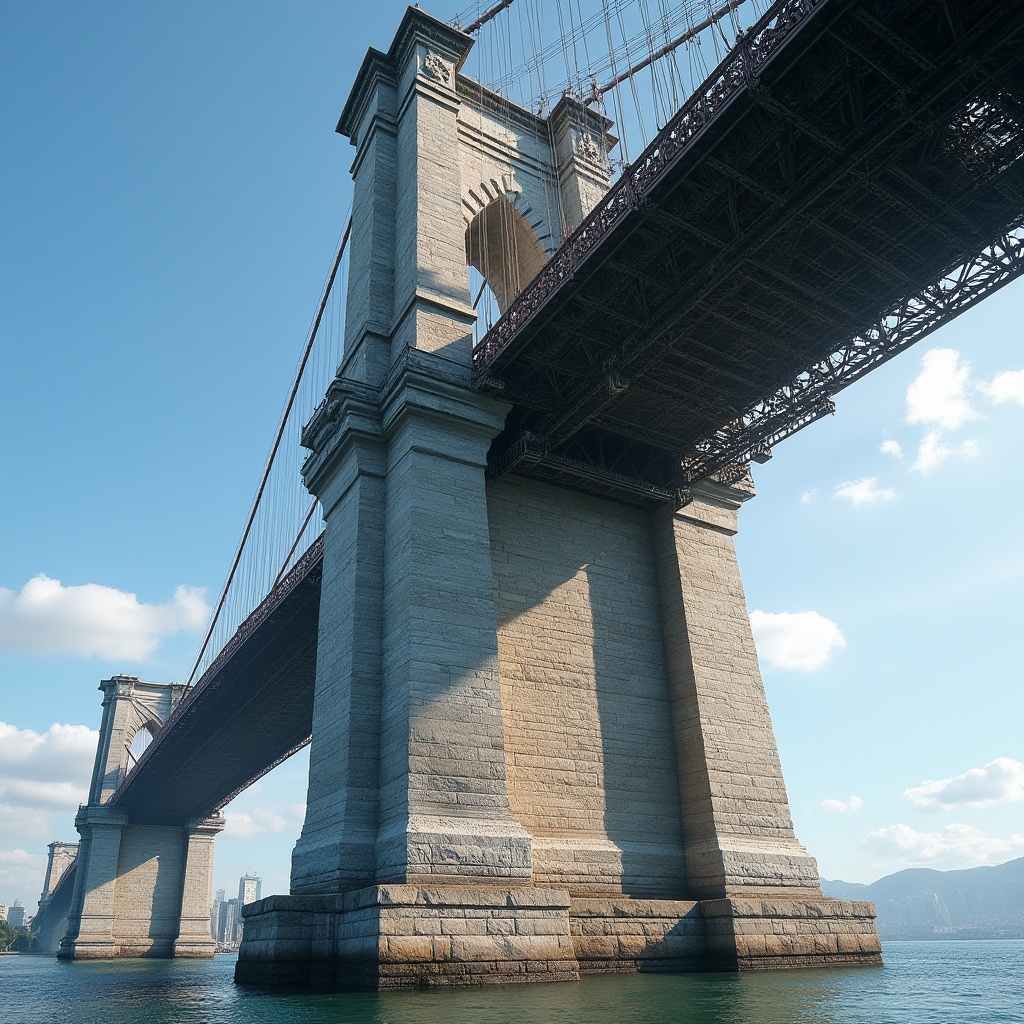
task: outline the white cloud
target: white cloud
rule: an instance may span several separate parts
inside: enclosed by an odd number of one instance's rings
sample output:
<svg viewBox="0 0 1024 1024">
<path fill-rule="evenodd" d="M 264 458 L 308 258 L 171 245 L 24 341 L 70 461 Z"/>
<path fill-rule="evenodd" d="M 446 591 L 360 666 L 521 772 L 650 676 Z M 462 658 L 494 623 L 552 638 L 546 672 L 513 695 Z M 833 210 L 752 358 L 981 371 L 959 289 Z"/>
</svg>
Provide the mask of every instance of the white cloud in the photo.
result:
<svg viewBox="0 0 1024 1024">
<path fill-rule="evenodd" d="M 72 832 L 71 819 L 66 812 L 62 812 L 58 818 L 53 810 L 23 806 L 5 802 L 4 794 L 0 790 L 0 836 L 6 841 L 27 842 L 31 840 L 41 847 L 61 833 Z"/>
<path fill-rule="evenodd" d="M 916 459 L 911 468 L 923 474 L 928 473 L 950 457 L 956 455 L 961 455 L 967 457 L 974 457 L 978 451 L 977 443 L 972 440 L 966 440 L 956 447 L 951 447 L 943 441 L 941 432 L 937 430 L 927 432 L 920 443 Z"/>
<path fill-rule="evenodd" d="M 822 810 L 833 813 L 852 813 L 860 810 L 863 805 L 863 799 L 856 795 L 852 795 L 845 801 L 834 799 L 827 799 L 820 802 L 819 807 Z"/>
<path fill-rule="evenodd" d="M 270 833 L 279 833 L 290 830 L 297 830 L 301 827 L 305 812 L 305 804 L 296 804 L 276 811 L 269 808 L 255 809 L 251 814 L 243 811 L 226 811 L 226 823 L 224 835 L 239 839 L 250 839 Z"/>
<path fill-rule="evenodd" d="M 93 766 L 99 733 L 84 725 L 54 724 L 43 734 L 30 729 L 21 729 L 0 721 L 0 783 L 12 779 L 41 782 L 77 780 L 87 784 Z"/>
<path fill-rule="evenodd" d="M 969 439 L 954 446 L 946 441 L 946 434 L 979 417 L 971 402 L 971 392 L 979 387 L 971 381 L 970 365 L 955 349 L 937 348 L 923 354 L 920 373 L 909 386 L 906 395 L 906 422 L 927 427 L 919 444 L 916 457 L 910 469 L 926 475 L 953 456 L 974 457 L 978 451 L 977 443 Z"/>
<path fill-rule="evenodd" d="M 801 493 L 800 499 L 801 503 L 808 504 L 814 500 L 817 494 L 817 490 L 809 490 Z"/>
<path fill-rule="evenodd" d="M 44 843 L 68 831 L 75 808 L 86 799 L 99 733 L 83 725 L 53 724 L 44 734 L 0 721 L 0 836 L 21 842 L 36 840 Z"/>
<path fill-rule="evenodd" d="M 984 808 L 1024 800 L 1024 763 L 1010 758 L 1000 757 L 978 768 L 972 768 L 960 775 L 945 779 L 924 781 L 918 786 L 905 790 L 903 796 L 911 802 L 915 809 L 926 811 L 945 811 L 966 808 Z"/>
<path fill-rule="evenodd" d="M 876 477 L 868 477 L 853 481 L 846 481 L 836 486 L 833 493 L 834 499 L 845 499 L 850 501 L 854 506 L 858 506 L 883 503 L 892 500 L 896 497 L 896 492 L 891 489 L 879 487 Z"/>
<path fill-rule="evenodd" d="M 846 640 L 836 623 L 814 611 L 794 613 L 771 613 L 755 610 L 749 615 L 759 655 L 771 668 L 800 671 L 811 671 L 823 666 L 837 649 L 845 648 Z"/>
<path fill-rule="evenodd" d="M 206 623 L 210 611 L 201 589 L 181 586 L 176 589 L 172 601 L 162 604 L 148 604 L 139 601 L 135 594 L 96 584 L 65 587 L 60 581 L 41 574 L 26 582 L 19 593 L 0 587 L 0 649 L 37 654 L 65 653 L 84 657 L 99 656 L 108 659 L 146 660 L 154 653 L 163 637 L 183 631 L 196 631 Z"/>
<path fill-rule="evenodd" d="M 1024 370 L 998 372 L 990 383 L 980 385 L 982 392 L 986 394 L 994 404 L 1002 404 L 1011 400 L 1024 406 Z"/>
<path fill-rule="evenodd" d="M 861 844 L 880 858 L 879 864 L 891 871 L 906 867 L 928 867 L 944 870 L 958 869 L 998 863 L 1024 854 L 1024 835 L 1015 834 L 1006 838 L 990 837 L 973 827 L 965 824 L 950 824 L 935 832 L 921 833 L 903 823 L 870 831 Z"/>
<path fill-rule="evenodd" d="M 68 810 L 72 812 L 82 803 L 86 801 L 88 794 L 88 779 L 83 779 L 81 783 L 63 782 L 45 782 L 14 780 L 0 780 L 0 799 L 4 800 L 8 806 L 21 806 L 43 810 Z"/>
<path fill-rule="evenodd" d="M 932 426 L 947 430 L 956 429 L 976 416 L 967 395 L 970 373 L 969 363 L 955 350 L 946 348 L 935 348 L 923 354 L 919 376 L 909 385 L 906 393 L 907 411 L 906 422 Z"/>
<path fill-rule="evenodd" d="M 8 850 L 0 850 L 0 893 L 4 894 L 4 901 L 15 899 L 17 893 L 38 893 L 42 888 L 47 859 L 46 854 L 33 854 L 19 848 Z M 25 897 L 21 897 L 29 914 L 33 914 L 35 907 Z"/>
<path fill-rule="evenodd" d="M 903 459 L 903 448 L 899 441 L 892 439 L 886 439 L 882 441 L 879 449 L 882 454 L 886 454 L 898 460 Z"/>
</svg>

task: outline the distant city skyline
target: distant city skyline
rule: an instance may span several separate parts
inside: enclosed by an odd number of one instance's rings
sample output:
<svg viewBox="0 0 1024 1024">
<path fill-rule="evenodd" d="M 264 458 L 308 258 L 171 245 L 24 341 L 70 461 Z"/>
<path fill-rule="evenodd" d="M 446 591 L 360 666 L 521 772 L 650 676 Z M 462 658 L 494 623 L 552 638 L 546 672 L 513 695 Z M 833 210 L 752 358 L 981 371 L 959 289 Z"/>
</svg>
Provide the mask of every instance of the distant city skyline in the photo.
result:
<svg viewBox="0 0 1024 1024">
<path fill-rule="evenodd" d="M 248 872 L 239 878 L 237 898 L 226 899 L 226 889 L 222 887 L 215 890 L 211 908 L 211 935 L 222 947 L 234 948 L 241 941 L 242 923 L 241 908 L 261 898 L 262 880 L 260 876 L 254 875 Z"/>
</svg>

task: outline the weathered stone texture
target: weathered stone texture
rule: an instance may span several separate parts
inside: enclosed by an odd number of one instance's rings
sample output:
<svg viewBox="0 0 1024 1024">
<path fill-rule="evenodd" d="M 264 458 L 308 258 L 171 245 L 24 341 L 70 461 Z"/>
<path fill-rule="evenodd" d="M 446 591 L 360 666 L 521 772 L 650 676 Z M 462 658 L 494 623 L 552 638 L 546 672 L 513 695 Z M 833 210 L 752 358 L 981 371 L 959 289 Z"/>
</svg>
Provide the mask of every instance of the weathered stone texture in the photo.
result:
<svg viewBox="0 0 1024 1024">
<path fill-rule="evenodd" d="M 103 806 L 84 806 L 75 820 L 82 838 L 68 930 L 58 953 L 62 958 L 81 959 L 145 956 L 213 957 L 215 946 L 209 934 L 209 907 L 212 895 L 213 841 L 225 821 L 219 816 L 183 827 L 130 825 L 122 814 Z"/>
<path fill-rule="evenodd" d="M 487 454 L 510 406 L 472 388 L 467 258 L 490 268 L 502 254 L 482 228 L 507 223 L 534 234 L 521 267 L 496 266 L 495 293 L 505 305 L 555 240 L 589 213 L 606 185 L 607 122 L 566 98 L 544 123 L 457 76 L 471 39 L 411 8 L 387 54 L 369 53 L 338 126 L 355 144 L 356 199 L 345 362 L 303 435 L 306 484 L 322 502 L 327 522 L 307 818 L 293 861 L 292 894 L 249 906 L 236 978 L 244 983 L 384 987 L 571 979 L 582 970 L 676 970 L 872 960 L 873 925 L 867 912 L 821 897 L 814 862 L 795 838 L 731 538 L 746 484 L 703 486 L 686 508 L 650 514 L 516 477 L 487 482 Z"/>
<path fill-rule="evenodd" d="M 383 574 L 384 458 L 379 411 L 357 391 L 337 398 L 345 443 L 325 455 L 321 462 L 308 467 L 307 481 L 323 503 L 327 532 L 323 570 L 318 647 L 318 684 L 314 695 L 313 730 L 305 823 L 292 858 L 292 892 L 337 892 L 370 884 L 375 876 L 375 850 L 379 805 L 378 753 L 380 734 L 381 627 L 383 612 Z"/>
<path fill-rule="evenodd" d="M 129 826 L 122 832 L 113 901 L 114 924 L 113 935 L 120 956 L 171 956 L 178 930 L 185 859 L 185 836 L 183 830 L 163 827 Z"/>
<path fill-rule="evenodd" d="M 184 861 L 178 908 L 178 927 L 173 949 L 174 957 L 206 958 L 214 954 L 216 945 L 210 934 L 210 908 L 213 889 L 214 843 L 216 836 L 225 826 L 224 818 L 220 814 L 188 824 L 184 831 Z"/>
<path fill-rule="evenodd" d="M 406 385 L 401 400 L 384 414 L 389 443 L 385 531 L 384 605 L 380 765 L 381 821 L 377 844 L 377 881 L 422 882 L 440 875 L 461 882 L 531 879 L 529 836 L 510 812 L 507 790 L 483 471 L 487 445 L 499 422 L 496 409 L 481 401 L 470 403 L 424 378 Z"/>
<path fill-rule="evenodd" d="M 128 770 L 128 749 L 135 734 L 145 726 L 156 732 L 166 721 L 185 688 L 179 684 L 148 683 L 129 676 L 116 676 L 99 684 L 104 693 L 103 714 L 88 803 L 80 808 L 75 823 L 81 837 L 66 934 L 61 941 L 58 956 L 68 959 L 150 956 L 212 957 L 216 948 L 209 934 L 209 908 L 212 895 L 213 840 L 225 823 L 219 815 L 200 822 L 185 822 L 176 827 L 135 825 L 109 801 Z"/>
<path fill-rule="evenodd" d="M 534 874 L 538 884 L 565 886 L 573 893 L 604 892 L 681 896 L 685 891 L 675 752 L 659 622 L 658 594 L 647 515 L 536 482 L 508 477 L 488 487 L 488 504 L 510 793 L 516 814 L 534 837 Z"/>
<path fill-rule="evenodd" d="M 128 766 L 126 753 L 136 735 L 141 729 L 148 728 L 154 735 L 166 720 L 185 689 L 181 684 L 163 684 L 143 681 L 136 677 L 119 675 L 101 682 L 99 688 L 104 694 L 103 709 L 97 755 L 95 759 L 89 794 L 89 804 L 99 804 L 108 801 L 127 774 Z"/>
<path fill-rule="evenodd" d="M 815 899 L 787 898 L 783 896 L 772 899 L 724 899 L 703 901 L 703 912 L 706 922 L 708 950 L 712 965 L 730 969 L 760 969 L 825 965 L 872 965 L 881 963 L 881 946 L 875 925 L 875 908 L 871 902 L 829 899 L 822 897 Z"/>
<path fill-rule="evenodd" d="M 75 884 L 66 936 L 62 939 L 58 955 L 63 958 L 108 958 L 118 955 L 118 947 L 114 935 L 114 904 L 121 835 L 127 823 L 125 815 L 98 805 L 87 805 L 79 809 L 75 822 L 81 838 Z M 106 755 L 101 746 L 96 762 Z"/>
<path fill-rule="evenodd" d="M 445 886 L 381 885 L 333 897 L 272 897 L 245 907 L 245 938 L 236 969 L 236 979 L 242 983 L 316 985 L 339 987 L 409 988 L 427 985 L 478 985 L 579 979 L 579 969 L 569 928 L 569 894 L 555 890 Z"/>
<path fill-rule="evenodd" d="M 705 898 L 781 889 L 820 895 L 816 862 L 796 840 L 732 540 L 739 502 L 751 492 L 708 483 L 698 490 L 694 501 L 676 514 L 667 509 L 652 516 L 661 600 L 661 612 L 672 700 L 689 889 L 691 896 Z"/>
<path fill-rule="evenodd" d="M 707 968 L 708 964 L 704 922 L 699 901 L 621 899 L 605 898 L 574 898 L 570 910 L 570 926 L 581 971 L 586 973 L 646 970 L 677 971 Z"/>
</svg>

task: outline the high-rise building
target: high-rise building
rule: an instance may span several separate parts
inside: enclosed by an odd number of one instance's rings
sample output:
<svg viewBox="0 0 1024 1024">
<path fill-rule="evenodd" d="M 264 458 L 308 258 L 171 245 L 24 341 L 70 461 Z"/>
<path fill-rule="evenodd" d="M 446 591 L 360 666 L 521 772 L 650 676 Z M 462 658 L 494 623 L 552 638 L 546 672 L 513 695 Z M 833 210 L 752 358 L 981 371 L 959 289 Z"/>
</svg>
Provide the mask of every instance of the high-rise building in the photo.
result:
<svg viewBox="0 0 1024 1024">
<path fill-rule="evenodd" d="M 258 876 L 247 874 L 239 879 L 238 898 L 226 899 L 226 890 L 222 888 L 217 889 L 211 906 L 211 935 L 220 945 L 230 947 L 237 946 L 241 939 L 242 923 L 241 907 L 261 898 L 262 879 Z"/>
<path fill-rule="evenodd" d="M 261 889 L 262 881 L 260 877 L 247 874 L 241 877 L 239 882 L 238 897 L 239 906 L 244 906 L 261 898 Z"/>
<path fill-rule="evenodd" d="M 15 900 L 13 904 L 8 909 L 7 921 L 11 925 L 19 927 L 24 927 L 26 922 L 25 909 L 21 904 L 19 900 Z"/>
<path fill-rule="evenodd" d="M 221 904 L 221 913 L 218 932 L 218 941 L 224 946 L 236 946 L 240 940 L 240 931 L 239 904 L 237 899 L 231 899 Z"/>
<path fill-rule="evenodd" d="M 220 926 L 221 908 L 225 901 L 225 891 L 222 887 L 221 889 L 216 890 L 211 906 L 210 918 L 211 924 L 211 937 L 216 941 L 220 941 L 219 930 Z"/>
<path fill-rule="evenodd" d="M 7 921 L 9 908 L 6 904 L 0 902 L 0 921 Z"/>
</svg>

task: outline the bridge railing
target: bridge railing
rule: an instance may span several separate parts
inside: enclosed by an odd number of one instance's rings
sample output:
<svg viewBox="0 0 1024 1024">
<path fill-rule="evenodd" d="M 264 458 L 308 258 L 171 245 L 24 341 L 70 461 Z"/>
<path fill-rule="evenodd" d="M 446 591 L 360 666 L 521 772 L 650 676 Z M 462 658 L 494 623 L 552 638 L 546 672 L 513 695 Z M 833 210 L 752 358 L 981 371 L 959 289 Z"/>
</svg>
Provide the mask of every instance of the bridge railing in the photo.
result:
<svg viewBox="0 0 1024 1024">
<path fill-rule="evenodd" d="M 630 212 L 643 204 L 646 195 L 673 169 L 712 122 L 745 90 L 756 84 L 758 73 L 771 58 L 780 51 L 810 17 L 827 4 L 830 0 L 780 0 L 742 37 L 703 84 L 688 99 L 633 164 L 628 165 L 601 202 L 560 247 L 545 266 L 512 303 L 473 352 L 473 374 L 475 381 L 485 377 L 492 362 L 513 343 L 521 331 L 573 275 Z"/>
<path fill-rule="evenodd" d="M 324 537 L 322 531 L 292 564 L 289 570 L 273 587 L 270 592 L 236 629 L 229 640 L 219 651 L 200 677 L 174 706 L 160 730 L 162 734 L 182 717 L 194 703 L 200 699 L 205 688 L 214 683 L 221 671 L 239 651 L 245 643 L 274 613 L 293 590 L 322 563 Z M 142 768 L 159 744 L 155 741 L 149 744 L 118 785 L 110 800 L 115 802 Z M 265 769 L 268 771 L 286 758 L 282 758 Z"/>
<path fill-rule="evenodd" d="M 311 322 L 253 503 L 207 630 L 186 683 L 191 686 L 207 671 L 249 616 L 257 610 L 314 542 L 323 529 L 322 511 L 303 486 L 301 471 L 305 453 L 300 444 L 300 434 L 336 373 L 343 354 L 348 265 L 347 246 L 351 222 L 349 218 Z"/>
</svg>

